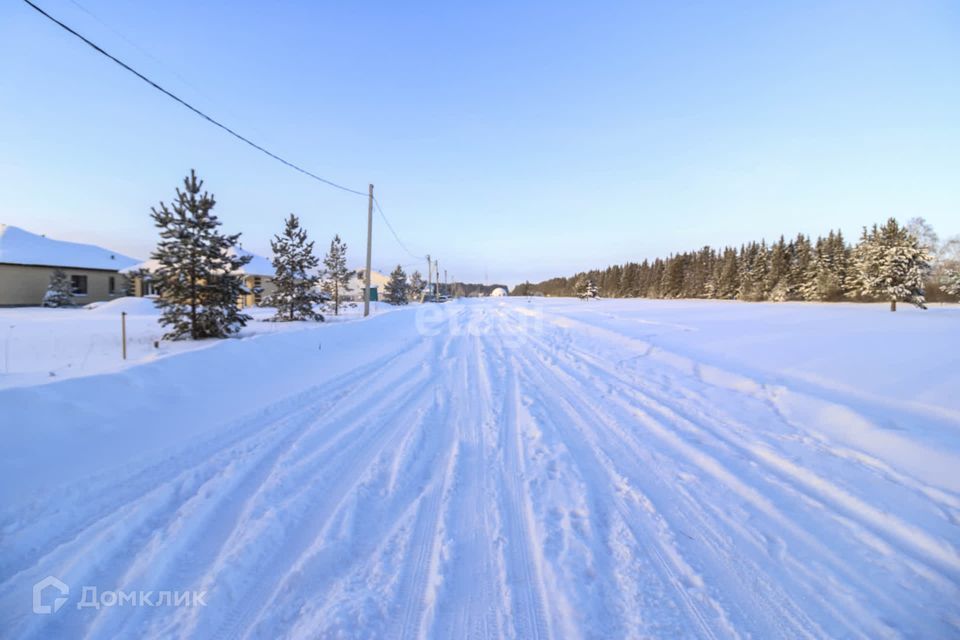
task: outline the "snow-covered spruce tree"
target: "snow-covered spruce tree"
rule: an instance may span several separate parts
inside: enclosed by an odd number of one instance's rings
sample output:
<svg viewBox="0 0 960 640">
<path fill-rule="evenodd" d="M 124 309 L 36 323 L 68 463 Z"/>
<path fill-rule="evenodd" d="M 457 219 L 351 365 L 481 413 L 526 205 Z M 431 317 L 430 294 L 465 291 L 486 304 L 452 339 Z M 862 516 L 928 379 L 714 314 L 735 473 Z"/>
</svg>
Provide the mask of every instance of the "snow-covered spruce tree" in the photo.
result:
<svg viewBox="0 0 960 640">
<path fill-rule="evenodd" d="M 588 279 L 586 283 L 586 293 L 588 298 L 598 298 L 600 292 L 598 287 L 593 279 Z"/>
<path fill-rule="evenodd" d="M 317 287 L 320 279 L 315 273 L 320 261 L 313 253 L 314 243 L 308 240 L 306 230 L 301 227 L 298 217 L 291 213 L 285 221 L 285 229 L 281 235 L 275 235 L 271 242 L 273 254 L 272 263 L 275 270 L 273 281 L 276 290 L 266 298 L 265 304 L 276 308 L 275 320 L 282 321 L 307 320 L 323 320 L 323 316 L 315 309 L 322 306 L 323 302 L 321 294 Z"/>
<path fill-rule="evenodd" d="M 790 269 L 790 254 L 782 234 L 778 241 L 771 246 L 768 261 L 768 268 L 764 285 L 767 299 L 778 302 L 788 300 L 790 293 L 789 273 Z"/>
<path fill-rule="evenodd" d="M 857 272 L 857 281 L 863 295 L 889 300 L 891 311 L 895 311 L 897 300 L 908 301 L 925 309 L 924 282 L 931 269 L 929 253 L 907 229 L 900 226 L 893 217 L 882 227 L 874 226 L 869 232 L 864 228 L 863 235 L 854 253 L 854 260 Z"/>
<path fill-rule="evenodd" d="M 949 295 L 960 296 L 960 268 L 954 268 L 945 272 L 943 280 L 943 288 Z"/>
<path fill-rule="evenodd" d="M 426 286 L 426 284 L 421 275 L 420 272 L 415 270 L 411 275 L 408 284 L 409 298 L 419 301 L 422 294 Z"/>
<path fill-rule="evenodd" d="M 587 296 L 587 279 L 585 275 L 580 275 L 576 277 L 573 285 L 573 289 L 576 296 L 581 299 L 585 299 Z"/>
<path fill-rule="evenodd" d="M 385 292 L 386 300 L 389 304 L 396 305 L 404 305 L 408 303 L 408 287 L 406 274 L 399 264 L 391 274 L 389 282 L 385 285 Z"/>
<path fill-rule="evenodd" d="M 50 278 L 48 286 L 43 299 L 42 306 L 47 307 L 58 307 L 73 306 L 74 302 L 71 282 L 64 271 L 58 268 L 53 271 Z"/>
<path fill-rule="evenodd" d="M 736 297 L 739 283 L 739 262 L 736 249 L 728 247 L 724 249 L 722 262 L 718 282 L 716 296 L 721 299 L 732 299 Z"/>
<path fill-rule="evenodd" d="M 225 337 L 239 330 L 251 318 L 240 311 L 238 300 L 246 290 L 237 271 L 252 258 L 233 255 L 229 251 L 237 244 L 240 234 L 224 235 L 217 231 L 221 223 L 211 211 L 215 205 L 215 198 L 206 192 L 201 192 L 203 184 L 192 169 L 190 175 L 184 179 L 184 189 L 177 189 L 177 198 L 169 207 L 163 202 L 151 214 L 160 233 L 160 240 L 151 257 L 160 263 L 152 277 L 159 293 L 154 303 L 161 311 L 160 323 L 169 329 L 163 339 L 179 340 L 188 338 Z"/>
<path fill-rule="evenodd" d="M 354 306 L 353 303 L 346 302 L 344 298 L 350 291 L 350 281 L 353 274 L 347 269 L 347 246 L 340 238 L 338 234 L 331 242 L 329 250 L 324 259 L 324 274 L 322 288 L 331 298 L 335 315 L 339 315 L 339 309 Z"/>
</svg>

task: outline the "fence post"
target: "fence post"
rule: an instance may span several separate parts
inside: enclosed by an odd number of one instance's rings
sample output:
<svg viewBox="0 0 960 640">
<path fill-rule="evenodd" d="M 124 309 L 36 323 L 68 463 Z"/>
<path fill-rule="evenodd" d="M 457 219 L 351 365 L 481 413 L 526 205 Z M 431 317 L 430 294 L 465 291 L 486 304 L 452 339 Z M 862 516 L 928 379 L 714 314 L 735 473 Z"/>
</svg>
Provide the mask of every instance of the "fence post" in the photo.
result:
<svg viewBox="0 0 960 640">
<path fill-rule="evenodd" d="M 122 336 L 122 352 L 123 360 L 127 359 L 126 329 L 126 312 L 121 312 Z"/>
</svg>

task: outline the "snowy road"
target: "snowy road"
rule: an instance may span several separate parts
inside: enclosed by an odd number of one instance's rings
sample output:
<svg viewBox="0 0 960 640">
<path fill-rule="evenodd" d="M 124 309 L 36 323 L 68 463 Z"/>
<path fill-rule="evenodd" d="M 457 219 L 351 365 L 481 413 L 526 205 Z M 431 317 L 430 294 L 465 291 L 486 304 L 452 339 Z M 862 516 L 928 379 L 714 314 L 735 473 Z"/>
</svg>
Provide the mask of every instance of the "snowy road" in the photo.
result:
<svg viewBox="0 0 960 640">
<path fill-rule="evenodd" d="M 160 461 L 76 486 L 57 500 L 37 500 L 0 512 L 0 633 L 3 637 L 390 638 L 699 638 L 956 637 L 960 632 L 960 455 L 955 447 L 937 445 L 928 432 L 960 433 L 958 413 L 844 396 L 837 390 L 797 389 L 689 359 L 621 329 L 627 321 L 592 322 L 588 314 L 512 301 L 445 305 L 445 322 L 399 333 L 377 356 L 335 378 L 279 401 Z M 80 585 L 97 585 L 100 590 L 205 590 L 206 606 L 78 608 Z M 47 616 L 29 612 L 29 588 L 46 575 L 60 576 L 72 589 L 67 607 Z M 875 416 L 886 411 L 892 424 L 877 430 Z"/>
</svg>

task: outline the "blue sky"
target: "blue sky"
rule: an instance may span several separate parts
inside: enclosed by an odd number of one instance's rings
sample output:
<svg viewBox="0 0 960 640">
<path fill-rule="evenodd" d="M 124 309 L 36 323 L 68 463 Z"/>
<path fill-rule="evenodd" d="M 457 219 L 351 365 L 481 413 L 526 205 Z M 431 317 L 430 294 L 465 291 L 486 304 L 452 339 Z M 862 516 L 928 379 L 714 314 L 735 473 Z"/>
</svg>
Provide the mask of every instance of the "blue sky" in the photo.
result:
<svg viewBox="0 0 960 640">
<path fill-rule="evenodd" d="M 686 249 L 839 228 L 854 237 L 861 226 L 888 217 L 925 216 L 943 237 L 960 232 L 960 2 L 735 2 L 515 3 L 112 2 L 76 0 L 99 20 L 68 0 L 37 0 L 38 4 L 162 84 L 244 134 L 320 175 L 362 190 L 371 181 L 392 224 L 415 255 L 430 253 L 458 280 L 517 283 Z M 145 258 L 156 240 L 148 210 L 161 199 L 170 200 L 183 175 L 195 167 L 216 197 L 225 231 L 242 232 L 245 248 L 264 253 L 287 213 L 296 212 L 321 248 L 338 232 L 349 242 L 353 264 L 361 265 L 367 202 L 313 182 L 243 145 L 135 79 L 16 0 L 0 5 L 0 220 L 55 237 L 93 242 Z M 379 223 L 375 226 L 374 268 L 416 263 Z"/>
</svg>

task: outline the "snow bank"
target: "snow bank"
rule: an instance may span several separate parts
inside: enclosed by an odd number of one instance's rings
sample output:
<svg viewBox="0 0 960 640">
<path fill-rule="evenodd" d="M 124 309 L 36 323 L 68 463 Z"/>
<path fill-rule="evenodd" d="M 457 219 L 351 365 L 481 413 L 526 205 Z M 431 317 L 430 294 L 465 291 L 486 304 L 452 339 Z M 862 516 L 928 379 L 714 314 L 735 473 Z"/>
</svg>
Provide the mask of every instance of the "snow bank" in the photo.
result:
<svg viewBox="0 0 960 640">
<path fill-rule="evenodd" d="M 102 302 L 95 302 L 84 306 L 83 308 L 96 314 L 114 314 L 119 315 L 122 311 L 130 315 L 155 316 L 159 316 L 159 311 L 156 306 L 152 297 L 122 297 L 114 300 Z"/>
<path fill-rule="evenodd" d="M 168 349 L 193 349 L 110 373 L 85 376 L 59 382 L 0 390 L 0 412 L 4 445 L 0 458 L 0 503 L 9 504 L 26 498 L 29 491 L 42 490 L 139 458 L 155 459 L 168 449 L 178 449 L 227 427 L 235 420 L 266 405 L 332 379 L 383 352 L 382 335 L 415 337 L 414 322 L 404 313 L 385 313 L 360 323 L 256 323 L 267 327 L 287 329 L 278 333 L 235 339 L 201 341 L 207 348 L 197 349 L 197 343 L 164 343 Z"/>
<path fill-rule="evenodd" d="M 172 355 L 217 346 L 221 341 L 213 340 L 172 342 L 160 341 L 166 330 L 158 323 L 159 313 L 151 298 L 124 297 L 108 302 L 93 303 L 83 308 L 64 309 L 30 308 L 0 308 L 0 388 L 48 383 L 70 378 L 115 372 Z M 266 322 L 275 314 L 273 308 L 252 308 L 244 311 L 254 318 L 239 334 L 240 339 L 259 335 L 316 329 L 317 323 Z M 122 360 L 121 329 L 121 312 L 127 312 L 127 360 Z M 358 318 L 358 308 L 351 308 L 338 317 L 328 316 L 326 325 Z"/>
</svg>

